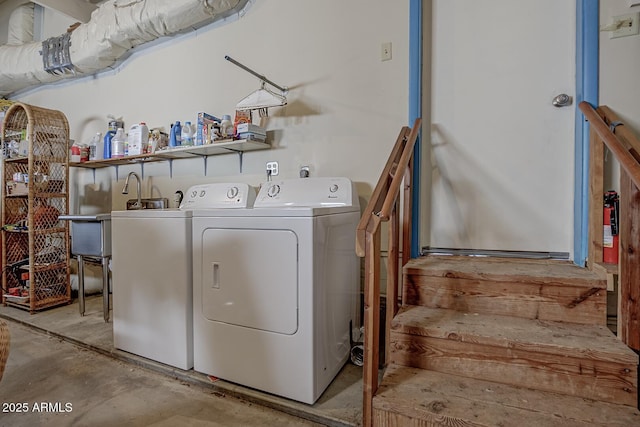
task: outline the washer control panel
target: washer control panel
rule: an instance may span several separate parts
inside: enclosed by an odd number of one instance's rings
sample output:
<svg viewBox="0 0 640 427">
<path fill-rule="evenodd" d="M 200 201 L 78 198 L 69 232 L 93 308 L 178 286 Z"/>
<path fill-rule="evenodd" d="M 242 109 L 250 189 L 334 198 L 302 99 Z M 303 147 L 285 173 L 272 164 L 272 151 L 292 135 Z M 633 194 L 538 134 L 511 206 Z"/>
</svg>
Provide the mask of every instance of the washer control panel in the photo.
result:
<svg viewBox="0 0 640 427">
<path fill-rule="evenodd" d="M 245 183 L 211 183 L 206 184 L 195 185 L 189 188 L 185 193 L 179 209 L 202 209 L 225 208 L 251 208 L 255 199 L 255 192 L 254 188 Z"/>
<path fill-rule="evenodd" d="M 352 183 L 349 179 L 340 177 L 313 177 L 267 182 L 263 184 L 257 196 L 254 207 L 305 207 L 358 206 L 357 194 Z"/>
</svg>

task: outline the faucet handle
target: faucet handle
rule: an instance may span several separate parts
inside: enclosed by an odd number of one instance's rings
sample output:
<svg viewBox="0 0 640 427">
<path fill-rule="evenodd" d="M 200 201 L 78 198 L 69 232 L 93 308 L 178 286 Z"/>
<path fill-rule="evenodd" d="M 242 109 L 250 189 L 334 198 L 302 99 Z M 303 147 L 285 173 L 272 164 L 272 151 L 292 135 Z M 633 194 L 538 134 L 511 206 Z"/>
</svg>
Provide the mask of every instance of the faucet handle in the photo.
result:
<svg viewBox="0 0 640 427">
<path fill-rule="evenodd" d="M 182 191 L 178 190 L 174 193 L 174 201 L 176 204 L 178 208 L 179 208 L 183 199 L 184 195 Z"/>
<path fill-rule="evenodd" d="M 138 201 L 136 200 L 128 200 L 126 204 L 126 210 L 139 210 L 144 209 L 145 204 L 143 203 L 138 203 Z"/>
</svg>

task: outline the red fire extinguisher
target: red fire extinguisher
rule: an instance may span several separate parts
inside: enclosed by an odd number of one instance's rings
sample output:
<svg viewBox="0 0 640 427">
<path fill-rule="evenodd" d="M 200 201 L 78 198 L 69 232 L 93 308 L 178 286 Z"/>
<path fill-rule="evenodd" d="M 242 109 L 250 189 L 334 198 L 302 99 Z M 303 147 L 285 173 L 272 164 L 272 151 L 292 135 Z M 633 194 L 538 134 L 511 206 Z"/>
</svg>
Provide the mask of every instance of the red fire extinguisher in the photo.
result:
<svg viewBox="0 0 640 427">
<path fill-rule="evenodd" d="M 619 199 L 618 194 L 614 191 L 607 191 L 604 196 L 604 216 L 603 221 L 604 225 L 603 248 L 603 260 L 605 263 L 618 264 L 618 252 L 619 238 L 618 234 L 619 224 Z"/>
</svg>

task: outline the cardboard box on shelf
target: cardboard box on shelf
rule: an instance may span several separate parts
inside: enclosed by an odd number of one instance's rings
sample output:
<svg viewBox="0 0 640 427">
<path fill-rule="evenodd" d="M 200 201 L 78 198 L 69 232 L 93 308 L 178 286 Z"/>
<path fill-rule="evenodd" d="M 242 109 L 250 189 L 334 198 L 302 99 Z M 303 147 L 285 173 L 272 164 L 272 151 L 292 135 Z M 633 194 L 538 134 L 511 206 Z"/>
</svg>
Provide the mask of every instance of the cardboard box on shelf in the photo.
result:
<svg viewBox="0 0 640 427">
<path fill-rule="evenodd" d="M 15 196 L 28 195 L 28 184 L 24 182 L 8 181 L 6 184 L 6 190 L 7 196 Z"/>
<path fill-rule="evenodd" d="M 212 143 L 212 138 L 210 132 L 210 130 L 213 126 L 215 122 L 220 123 L 221 119 L 207 113 L 203 112 L 199 112 L 197 118 L 197 124 L 195 144 L 198 145 L 203 145 Z"/>
<path fill-rule="evenodd" d="M 259 135 L 263 135 L 266 136 L 266 129 L 257 125 L 256 125 L 249 123 L 240 123 L 237 127 L 237 134 L 251 133 Z"/>
<path fill-rule="evenodd" d="M 258 133 L 247 132 L 243 132 L 238 135 L 238 139 L 243 139 L 248 141 L 265 142 L 266 142 L 266 135 L 256 134 Z"/>
</svg>

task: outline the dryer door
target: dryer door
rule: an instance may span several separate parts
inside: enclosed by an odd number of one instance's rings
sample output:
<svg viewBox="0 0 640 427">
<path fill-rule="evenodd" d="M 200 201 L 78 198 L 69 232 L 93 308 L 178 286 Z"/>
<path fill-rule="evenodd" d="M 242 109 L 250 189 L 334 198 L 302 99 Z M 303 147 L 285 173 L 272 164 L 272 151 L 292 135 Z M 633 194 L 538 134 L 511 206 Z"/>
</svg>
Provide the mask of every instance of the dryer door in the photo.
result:
<svg viewBox="0 0 640 427">
<path fill-rule="evenodd" d="M 202 235 L 200 287 L 202 294 L 202 312 L 204 317 L 210 320 L 250 328 L 285 334 L 294 334 L 298 327 L 298 238 L 292 230 L 232 229 L 206 228 Z"/>
</svg>

